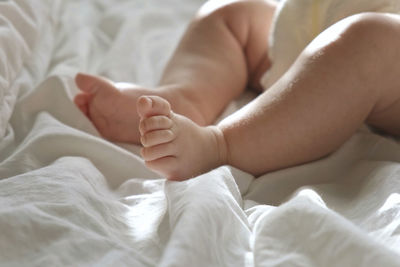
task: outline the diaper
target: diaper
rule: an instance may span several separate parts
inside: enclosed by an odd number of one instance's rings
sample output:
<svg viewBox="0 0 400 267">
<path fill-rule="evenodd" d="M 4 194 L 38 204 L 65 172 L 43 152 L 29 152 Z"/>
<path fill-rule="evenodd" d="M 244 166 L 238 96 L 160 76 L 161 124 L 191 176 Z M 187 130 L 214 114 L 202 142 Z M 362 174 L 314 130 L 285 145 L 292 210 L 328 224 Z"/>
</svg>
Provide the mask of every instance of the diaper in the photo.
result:
<svg viewBox="0 0 400 267">
<path fill-rule="evenodd" d="M 321 32 L 336 22 L 351 15 L 364 12 L 373 12 L 400 13 L 400 0 L 281 0 L 274 16 L 271 28 L 269 42 L 269 56 L 272 63 L 271 67 L 262 77 L 260 82 L 264 89 L 268 88 L 274 83 L 286 72 L 306 46 Z"/>
</svg>

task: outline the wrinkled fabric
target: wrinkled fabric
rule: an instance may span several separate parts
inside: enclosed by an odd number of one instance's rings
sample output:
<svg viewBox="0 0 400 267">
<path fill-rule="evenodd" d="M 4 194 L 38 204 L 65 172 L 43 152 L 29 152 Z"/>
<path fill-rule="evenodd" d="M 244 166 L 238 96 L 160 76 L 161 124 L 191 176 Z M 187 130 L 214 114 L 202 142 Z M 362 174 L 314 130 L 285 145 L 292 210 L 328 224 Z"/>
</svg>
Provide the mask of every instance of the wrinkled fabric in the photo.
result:
<svg viewBox="0 0 400 267">
<path fill-rule="evenodd" d="M 151 0 L 38 1 L 24 0 L 35 8 L 26 13 L 33 16 L 37 12 L 48 12 L 49 16 L 40 18 L 47 23 L 30 20 L 31 27 L 21 27 L 23 33 L 39 34 L 32 51 L 18 61 L 21 68 L 13 81 L 18 88 L 14 107 L 0 143 L 0 265 L 13 266 L 296 266 L 398 266 L 400 261 L 400 146 L 394 139 L 377 135 L 366 129 L 361 129 L 335 153 L 319 161 L 265 174 L 257 178 L 230 166 L 223 166 L 193 179 L 181 182 L 167 181 L 146 168 L 143 161 L 138 155 L 139 147 L 135 145 L 112 143 L 103 139 L 90 122 L 73 104 L 72 99 L 77 91 L 73 78 L 77 70 L 100 74 L 114 80 L 154 86 L 161 75 L 161 71 L 194 13 L 203 1 Z M 236 101 L 229 106 L 225 115 L 237 109 L 243 101 Z M 23 0 L 1 4 L 23 3 Z"/>
</svg>

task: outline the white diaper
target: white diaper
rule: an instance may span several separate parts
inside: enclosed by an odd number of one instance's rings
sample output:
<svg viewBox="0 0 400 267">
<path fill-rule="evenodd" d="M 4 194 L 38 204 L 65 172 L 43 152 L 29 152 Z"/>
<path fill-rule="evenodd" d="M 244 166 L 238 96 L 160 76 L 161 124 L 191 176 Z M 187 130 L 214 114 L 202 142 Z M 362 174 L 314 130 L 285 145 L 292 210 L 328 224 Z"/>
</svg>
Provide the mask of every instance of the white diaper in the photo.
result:
<svg viewBox="0 0 400 267">
<path fill-rule="evenodd" d="M 269 55 L 273 66 L 265 73 L 261 79 L 261 84 L 265 90 L 278 80 L 289 68 L 304 48 L 321 32 L 336 22 L 351 15 L 363 12 L 377 12 L 400 13 L 400 0 L 282 0 L 279 4 L 277 11 L 273 20 L 269 43 Z"/>
</svg>

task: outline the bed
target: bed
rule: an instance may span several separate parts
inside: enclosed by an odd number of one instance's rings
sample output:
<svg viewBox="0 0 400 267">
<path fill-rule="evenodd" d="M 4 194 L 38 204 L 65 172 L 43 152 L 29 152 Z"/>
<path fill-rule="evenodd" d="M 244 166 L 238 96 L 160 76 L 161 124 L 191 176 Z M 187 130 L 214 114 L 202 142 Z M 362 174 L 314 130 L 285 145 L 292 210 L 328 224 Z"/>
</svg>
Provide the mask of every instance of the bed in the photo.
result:
<svg viewBox="0 0 400 267">
<path fill-rule="evenodd" d="M 79 71 L 102 75 L 113 80 L 152 86 L 156 85 L 162 70 L 194 12 L 203 4 L 203 0 L 94 0 L 90 1 L 16 0 L 0 1 L 0 266 L 384 266 L 400 266 L 400 144 L 392 138 L 379 135 L 363 127 L 335 153 L 321 160 L 255 177 L 232 167 L 224 166 L 187 181 L 171 182 L 147 169 L 139 155 L 139 147 L 131 144 L 113 143 L 102 138 L 87 118 L 75 107 L 72 100 L 77 91 L 72 77 Z M 234 111 L 255 95 L 247 93 L 230 105 L 222 116 Z"/>
</svg>

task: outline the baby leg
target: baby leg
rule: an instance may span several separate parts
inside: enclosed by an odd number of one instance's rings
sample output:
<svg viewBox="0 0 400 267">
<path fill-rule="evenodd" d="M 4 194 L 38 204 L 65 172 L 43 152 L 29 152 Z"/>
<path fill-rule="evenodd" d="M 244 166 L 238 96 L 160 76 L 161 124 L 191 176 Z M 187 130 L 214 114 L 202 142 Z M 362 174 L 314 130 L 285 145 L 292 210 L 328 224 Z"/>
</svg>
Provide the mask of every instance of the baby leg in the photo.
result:
<svg viewBox="0 0 400 267">
<path fill-rule="evenodd" d="M 163 147 L 149 143 L 145 149 L 155 149 L 157 160 L 147 166 L 175 179 L 185 179 L 223 164 L 229 164 L 256 175 L 281 168 L 303 163 L 320 158 L 332 152 L 345 142 L 357 129 L 365 121 L 392 134 L 400 135 L 400 110 L 399 99 L 400 69 L 398 65 L 400 57 L 400 19 L 396 16 L 369 14 L 363 14 L 350 17 L 334 25 L 321 34 L 306 48 L 286 74 L 268 90 L 248 105 L 224 120 L 215 128 L 206 128 L 172 119 L 178 127 L 180 137 L 159 138 L 160 142 L 170 144 Z M 170 155 L 180 155 L 172 160 L 167 158 Z"/>
<path fill-rule="evenodd" d="M 139 117 L 135 108 L 138 98 L 143 95 L 155 95 L 160 96 L 169 101 L 175 112 L 189 118 L 200 125 L 207 125 L 213 122 L 226 105 L 241 93 L 246 87 L 247 83 L 256 85 L 261 75 L 268 67 L 267 47 L 269 28 L 276 4 L 274 0 L 223 1 L 216 0 L 207 2 L 192 21 L 166 67 L 158 88 L 129 88 L 121 91 L 113 84 L 99 77 L 88 75 L 77 75 L 76 82 L 82 92 L 75 97 L 75 103 L 90 119 L 104 137 L 116 141 L 139 143 L 140 136 L 138 131 Z"/>
<path fill-rule="evenodd" d="M 180 42 L 176 51 L 167 65 L 160 82 L 162 86 L 179 85 L 179 94 L 186 96 L 194 107 L 201 111 L 204 121 L 199 125 L 208 125 L 214 122 L 217 117 L 231 101 L 242 93 L 247 86 L 259 88 L 259 80 L 264 72 L 269 68 L 268 51 L 268 39 L 270 26 L 276 6 L 276 0 L 212 0 L 206 2 L 193 20 Z M 185 115 L 179 111 L 179 107 L 175 105 L 172 98 L 165 97 L 171 104 L 175 112 Z"/>
<path fill-rule="evenodd" d="M 223 131 L 228 149 L 228 163 L 256 175 L 273 170 L 303 163 L 320 158 L 334 151 L 348 139 L 365 121 L 392 134 L 400 135 L 400 92 L 399 88 L 400 82 L 400 18 L 395 15 L 361 14 L 344 19 L 323 32 L 306 48 L 285 75 L 267 91 L 240 111 L 221 122 L 219 126 Z"/>
</svg>

